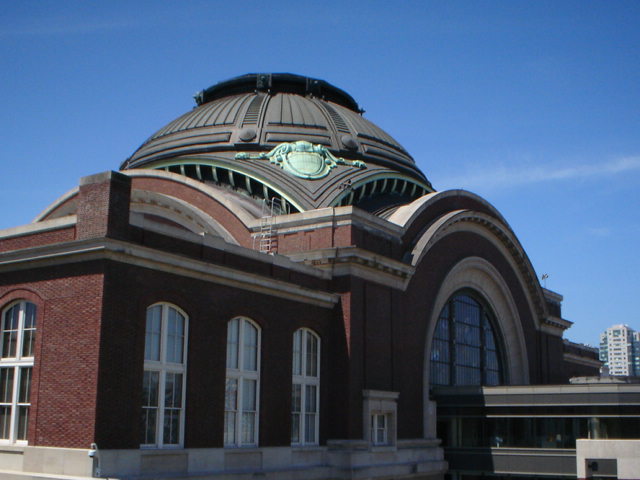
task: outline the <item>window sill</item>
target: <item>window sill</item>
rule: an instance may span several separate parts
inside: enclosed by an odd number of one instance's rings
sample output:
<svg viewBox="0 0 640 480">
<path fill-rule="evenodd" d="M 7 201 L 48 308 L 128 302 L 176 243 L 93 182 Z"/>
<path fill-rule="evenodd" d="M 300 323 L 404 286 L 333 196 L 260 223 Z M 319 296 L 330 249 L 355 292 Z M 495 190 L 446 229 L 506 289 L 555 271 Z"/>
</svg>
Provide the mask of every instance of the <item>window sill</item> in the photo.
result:
<svg viewBox="0 0 640 480">
<path fill-rule="evenodd" d="M 291 448 L 292 452 L 296 452 L 300 451 L 301 452 L 318 451 L 322 451 L 326 450 L 326 447 L 318 445 L 319 444 L 310 444 L 308 445 L 291 445 Z"/>
<path fill-rule="evenodd" d="M 140 450 L 147 452 L 174 452 L 177 450 L 184 450 L 184 447 L 180 445 L 176 445 L 164 446 L 160 447 L 152 445 L 141 445 Z"/>
<path fill-rule="evenodd" d="M 390 444 L 382 444 L 378 445 L 371 445 L 370 450 L 373 452 L 393 452 L 397 450 L 396 445 Z"/>
<path fill-rule="evenodd" d="M 28 445 L 26 444 L 18 444 L 0 443 L 0 453 L 19 454 L 23 454 L 25 449 Z"/>
</svg>

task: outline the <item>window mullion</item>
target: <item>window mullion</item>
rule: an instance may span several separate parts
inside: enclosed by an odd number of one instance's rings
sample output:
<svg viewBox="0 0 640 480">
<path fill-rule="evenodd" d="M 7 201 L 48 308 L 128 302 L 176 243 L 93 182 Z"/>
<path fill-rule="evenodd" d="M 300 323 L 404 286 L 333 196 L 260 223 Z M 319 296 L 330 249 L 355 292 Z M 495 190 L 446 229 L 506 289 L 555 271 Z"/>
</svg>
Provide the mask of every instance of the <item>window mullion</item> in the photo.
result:
<svg viewBox="0 0 640 480">
<path fill-rule="evenodd" d="M 244 376 L 244 332 L 245 322 L 241 320 L 238 323 L 237 361 L 238 373 L 236 378 L 237 386 L 236 406 L 235 429 L 235 436 L 234 443 L 239 446 L 243 446 L 242 430 L 243 404 Z"/>
<path fill-rule="evenodd" d="M 161 325 L 160 348 L 160 362 L 163 369 L 166 367 L 167 334 L 168 326 L 168 309 L 163 305 L 161 312 Z"/>
<path fill-rule="evenodd" d="M 237 378 L 237 397 L 235 425 L 235 443 L 240 446 L 243 445 L 242 430 L 242 421 L 244 410 L 243 405 L 244 381 L 244 377 L 241 373 Z"/>
<path fill-rule="evenodd" d="M 245 321 L 238 321 L 238 332 L 237 355 L 237 360 L 236 365 L 237 363 L 238 371 L 240 372 L 244 371 L 244 347 L 245 349 L 244 340 L 244 335 Z"/>
<path fill-rule="evenodd" d="M 254 429 L 254 437 L 253 442 L 256 446 L 259 444 L 260 426 L 259 413 L 260 415 L 260 396 L 261 392 L 260 383 L 261 359 L 261 346 L 262 336 L 260 330 L 256 330 L 256 347 L 255 356 L 256 354 L 255 364 L 256 368 L 255 373 L 255 397 L 253 429 Z"/>
<path fill-rule="evenodd" d="M 320 397 L 319 399 L 320 391 L 320 363 L 317 359 L 318 376 L 314 378 L 315 392 L 316 397 L 315 402 L 314 421 L 315 419 L 315 431 L 314 442 L 319 442 L 319 427 L 320 405 Z M 318 350 L 318 357 L 320 350 L 320 346 L 319 342 L 317 346 Z"/>
<path fill-rule="evenodd" d="M 456 381 L 455 374 L 456 376 L 456 342 L 455 313 L 455 307 L 454 303 L 451 299 L 449 302 L 449 310 L 447 319 L 449 332 L 449 360 L 450 364 L 449 373 L 449 385 L 455 385 Z"/>
<path fill-rule="evenodd" d="M 486 339 L 485 322 L 487 321 L 484 310 L 481 305 L 479 314 L 480 322 L 480 361 L 481 385 L 487 385 L 486 364 L 485 360 L 486 350 Z"/>
<path fill-rule="evenodd" d="M 18 409 L 17 405 L 18 401 L 18 394 L 20 370 L 18 366 L 13 367 L 14 372 L 13 376 L 12 399 L 11 397 L 10 416 L 9 440 L 11 443 L 15 443 L 17 435 Z"/>
<path fill-rule="evenodd" d="M 16 342 L 16 353 L 15 358 L 17 361 L 21 360 L 22 354 L 24 326 L 24 321 L 26 314 L 26 303 L 22 302 L 20 304 L 19 311 L 18 320 Z"/>
<path fill-rule="evenodd" d="M 181 403 L 180 407 L 179 420 L 178 443 L 184 447 L 184 431 L 186 427 L 186 412 L 187 390 L 187 372 L 188 346 L 189 322 L 183 320 L 183 334 L 182 355 L 180 364 L 182 377 L 181 387 Z"/>
<path fill-rule="evenodd" d="M 307 359 L 306 352 L 306 332 L 304 329 L 300 331 L 300 375 L 298 381 L 300 388 L 300 407 L 298 431 L 299 439 L 299 444 L 304 445 L 306 442 L 306 434 L 305 428 L 306 410 L 306 364 Z"/>
<path fill-rule="evenodd" d="M 299 427 L 300 443 L 305 445 L 306 441 L 306 427 L 305 429 L 306 421 L 306 378 L 303 378 L 300 389 L 300 423 Z"/>
<path fill-rule="evenodd" d="M 306 377 L 307 371 L 307 331 L 302 329 L 301 336 L 301 372 L 301 376 Z"/>
<path fill-rule="evenodd" d="M 159 371 L 158 390 L 158 413 L 156 417 L 156 432 L 157 438 L 156 443 L 158 447 L 162 447 L 164 443 L 164 430 L 165 398 L 165 394 L 166 372 L 163 368 Z"/>
<path fill-rule="evenodd" d="M 298 416 L 299 414 L 298 426 L 299 444 L 304 444 L 304 419 L 305 391 L 305 387 L 304 380 L 299 381 L 300 389 L 300 406 Z"/>
<path fill-rule="evenodd" d="M 165 405 L 165 397 L 167 366 L 166 358 L 167 352 L 168 308 L 163 305 L 161 311 L 161 326 L 160 330 L 161 334 L 160 343 L 160 361 L 159 384 L 158 401 L 157 430 L 157 445 L 161 448 L 164 444 L 164 427 Z"/>
</svg>

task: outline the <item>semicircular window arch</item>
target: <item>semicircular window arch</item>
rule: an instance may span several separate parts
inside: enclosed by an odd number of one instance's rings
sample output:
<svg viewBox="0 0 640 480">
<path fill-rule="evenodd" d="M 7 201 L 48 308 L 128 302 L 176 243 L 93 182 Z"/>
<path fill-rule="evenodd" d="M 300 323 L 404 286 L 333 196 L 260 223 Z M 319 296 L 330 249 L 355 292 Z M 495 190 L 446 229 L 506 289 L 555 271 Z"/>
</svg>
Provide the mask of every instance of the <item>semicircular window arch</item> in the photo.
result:
<svg viewBox="0 0 640 480">
<path fill-rule="evenodd" d="M 500 385 L 506 383 L 501 335 L 498 329 L 495 316 L 489 307 L 476 292 L 465 290 L 456 293 L 447 301 L 439 314 L 430 349 L 430 385 L 435 386 L 492 385 Z"/>
</svg>

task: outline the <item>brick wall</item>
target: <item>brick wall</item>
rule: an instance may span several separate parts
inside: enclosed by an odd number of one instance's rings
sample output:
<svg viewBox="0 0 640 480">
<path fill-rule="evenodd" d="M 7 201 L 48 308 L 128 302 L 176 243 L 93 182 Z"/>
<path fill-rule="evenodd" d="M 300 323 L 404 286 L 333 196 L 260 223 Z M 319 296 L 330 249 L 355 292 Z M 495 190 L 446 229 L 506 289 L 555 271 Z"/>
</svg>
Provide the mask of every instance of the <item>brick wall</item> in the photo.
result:
<svg viewBox="0 0 640 480">
<path fill-rule="evenodd" d="M 5 273 L 0 278 L 0 309 L 16 298 L 24 298 L 34 302 L 38 309 L 35 358 L 32 386 L 31 410 L 28 439 L 29 445 L 87 448 L 93 440 L 98 371 L 98 343 L 102 310 L 102 265 L 98 262 L 83 264 L 72 264 L 51 269 Z"/>
<path fill-rule="evenodd" d="M 77 203 L 77 214 L 76 239 L 108 237 L 115 238 L 127 238 L 129 223 L 129 211 L 131 188 L 131 181 L 128 176 L 115 172 L 104 172 L 81 179 Z"/>
<path fill-rule="evenodd" d="M 50 245 L 73 240 L 75 237 L 75 227 L 66 227 L 58 229 L 42 232 L 38 232 L 30 234 L 15 236 L 7 238 L 0 238 L 0 252 L 4 252 L 45 245 Z"/>
<path fill-rule="evenodd" d="M 297 328 L 308 327 L 317 332 L 322 340 L 323 376 L 321 380 L 324 418 L 331 418 L 331 412 L 326 409 L 328 392 L 332 384 L 332 372 L 343 371 L 343 366 L 333 368 L 330 352 L 335 350 L 330 332 L 335 316 L 334 311 L 197 280 L 128 265 L 113 263 L 107 269 L 100 363 L 99 402 L 95 439 L 102 448 L 138 448 L 140 443 L 139 426 L 143 364 L 146 307 L 158 302 L 167 302 L 182 308 L 189 317 L 185 446 L 190 448 L 221 447 L 223 443 L 224 397 L 224 384 L 226 365 L 226 326 L 228 321 L 237 316 L 249 317 L 260 325 L 262 334 L 261 375 L 260 446 L 287 445 L 290 441 L 291 358 L 293 333 Z"/>
<path fill-rule="evenodd" d="M 171 179 L 143 177 L 132 177 L 132 187 L 136 189 L 153 191 L 178 198 L 200 209 L 220 222 L 239 243 L 247 248 L 251 248 L 253 243 L 249 231 L 233 212 L 216 200 L 193 187 L 175 181 Z"/>
<path fill-rule="evenodd" d="M 508 286 L 522 323 L 522 330 L 526 341 L 531 383 L 549 383 L 554 380 L 548 376 L 546 365 L 542 364 L 540 354 L 540 334 L 535 327 L 535 322 L 528 305 L 526 294 L 522 289 L 516 272 L 512 270 L 509 263 L 492 243 L 472 232 L 459 232 L 445 236 L 431 248 L 418 267 L 406 292 L 402 294 L 399 306 L 394 312 L 395 324 L 393 333 L 398 350 L 394 350 L 393 358 L 397 365 L 396 382 L 401 385 L 398 403 L 398 436 L 406 438 L 414 438 L 422 435 L 422 418 L 423 378 L 425 347 L 428 324 L 440 286 L 451 268 L 464 258 L 473 257 L 483 258 L 493 265 L 500 274 Z"/>
</svg>

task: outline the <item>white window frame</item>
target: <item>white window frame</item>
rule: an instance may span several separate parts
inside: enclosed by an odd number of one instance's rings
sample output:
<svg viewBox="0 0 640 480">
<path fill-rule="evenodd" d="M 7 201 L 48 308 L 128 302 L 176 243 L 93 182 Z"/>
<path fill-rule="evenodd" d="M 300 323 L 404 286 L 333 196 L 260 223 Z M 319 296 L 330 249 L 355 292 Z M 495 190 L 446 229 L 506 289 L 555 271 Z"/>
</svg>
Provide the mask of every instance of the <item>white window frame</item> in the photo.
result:
<svg viewBox="0 0 640 480">
<path fill-rule="evenodd" d="M 151 305 L 146 309 L 145 324 L 145 349 L 144 372 L 158 373 L 157 412 L 155 426 L 156 443 L 141 443 L 141 448 L 182 448 L 184 444 L 184 438 L 186 395 L 186 384 L 189 318 L 185 312 L 175 305 L 169 303 L 162 302 Z M 165 398 L 164 394 L 167 378 L 167 374 L 182 374 L 181 397 L 181 403 L 179 415 L 178 443 L 164 443 Z M 183 332 L 182 359 L 181 363 L 167 361 L 168 317 L 170 309 L 175 310 L 184 319 Z M 159 356 L 159 360 L 152 360 L 146 359 L 146 323 L 149 312 L 156 307 L 161 307 L 161 318 Z M 146 408 L 143 404 L 141 414 Z M 144 431 L 141 436 L 144 442 Z"/>
<path fill-rule="evenodd" d="M 292 426 L 291 435 L 291 444 L 295 446 L 318 445 L 319 441 L 319 416 L 321 363 L 321 340 L 319 335 L 307 328 L 300 328 L 293 333 L 292 380 L 292 394 L 291 417 Z M 316 371 L 315 375 L 307 373 L 308 362 L 307 339 L 310 335 L 316 342 L 316 354 L 315 359 Z M 309 411 L 305 408 L 309 401 L 307 389 L 315 389 L 315 397 L 312 404 L 315 408 Z M 314 415 L 313 434 L 310 439 L 306 419 L 308 415 Z M 295 410 L 294 393 L 298 385 L 300 391 L 299 410 Z M 294 417 L 298 415 L 297 442 L 294 437 Z M 296 351 L 296 344 L 297 336 L 299 336 L 300 344 L 300 350 Z M 299 358 L 295 359 L 298 353 Z"/>
<path fill-rule="evenodd" d="M 372 449 L 395 450 L 397 439 L 397 401 L 399 397 L 399 392 L 372 390 L 363 390 L 363 420 L 364 440 L 367 441 Z M 384 442 L 378 441 L 376 431 L 379 426 L 378 420 L 382 417 L 384 418 Z"/>
<path fill-rule="evenodd" d="M 37 306 L 32 302 L 22 299 L 8 304 L 2 311 L 0 317 L 0 369 L 7 371 L 13 371 L 13 378 L 11 382 L 11 398 L 4 400 L 0 397 L 0 407 L 10 409 L 9 420 L 9 430 L 7 438 L 0 438 L 0 444 L 27 445 L 29 411 L 31 406 L 30 400 L 31 380 L 33 372 L 34 356 L 22 356 L 25 337 L 25 318 L 27 305 L 32 305 L 34 309 L 34 325 L 33 330 L 35 335 L 37 324 Z M 6 312 L 17 306 L 19 309 L 16 333 L 16 355 L 11 357 L 4 357 L 3 348 L 5 331 L 4 329 Z M 20 401 L 19 395 L 20 391 L 20 380 L 25 371 L 29 371 L 30 378 L 28 388 L 27 401 Z M 27 423 L 25 427 L 25 439 L 19 439 L 18 434 L 19 408 L 27 408 Z M 35 337 L 34 337 L 32 351 L 35 350 Z M 2 387 L 0 384 L 0 390 L 7 389 L 8 385 Z"/>
<path fill-rule="evenodd" d="M 372 445 L 377 446 L 385 446 L 390 444 L 389 439 L 389 418 L 390 416 L 388 412 L 372 412 L 371 415 L 370 436 Z M 382 439 L 378 439 L 378 433 L 382 433 Z M 382 427 L 380 424 L 382 422 Z"/>
<path fill-rule="evenodd" d="M 227 322 L 227 343 L 225 391 L 224 447 L 254 447 L 258 445 L 259 433 L 260 398 L 261 341 L 261 327 L 248 317 L 236 317 Z M 247 370 L 244 364 L 246 346 L 244 340 L 245 330 L 249 326 L 255 328 L 257 336 L 256 343 L 256 349 L 255 370 Z M 255 405 L 254 410 L 248 410 L 244 408 L 244 381 L 255 382 Z M 253 427 L 253 438 L 249 441 L 244 441 L 242 433 L 243 418 L 245 413 L 254 413 Z M 231 327 L 234 322 L 238 322 L 238 336 L 237 347 L 235 351 L 235 367 L 229 364 L 231 354 L 229 350 L 230 342 Z M 227 386 L 231 381 L 235 381 L 235 400 L 232 410 L 229 406 Z M 234 415 L 233 423 L 228 420 L 228 414 Z"/>
</svg>

